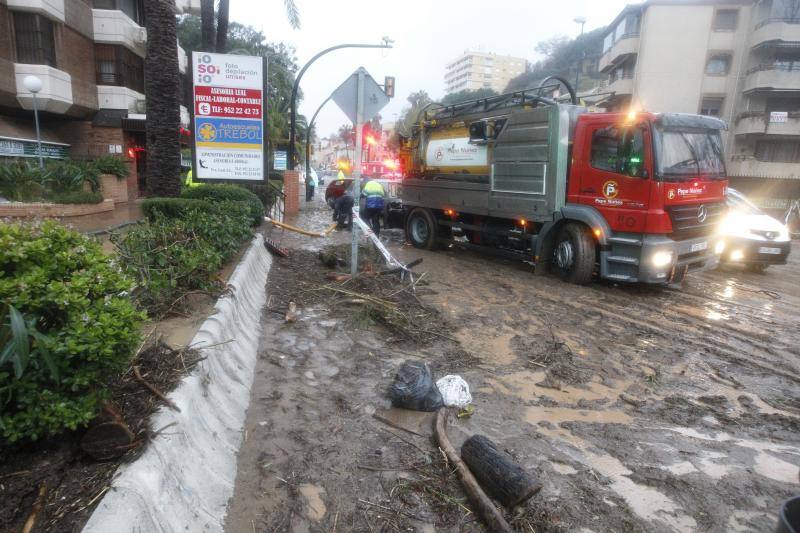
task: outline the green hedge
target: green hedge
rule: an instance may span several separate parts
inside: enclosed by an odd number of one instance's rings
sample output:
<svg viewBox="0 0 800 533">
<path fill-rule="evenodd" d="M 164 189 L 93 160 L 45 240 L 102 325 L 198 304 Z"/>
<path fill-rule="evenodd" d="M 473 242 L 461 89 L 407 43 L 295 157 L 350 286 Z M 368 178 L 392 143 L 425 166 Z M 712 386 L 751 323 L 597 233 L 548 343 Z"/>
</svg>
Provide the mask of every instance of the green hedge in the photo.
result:
<svg viewBox="0 0 800 533">
<path fill-rule="evenodd" d="M 44 199 L 51 202 L 59 204 L 97 204 L 102 202 L 104 198 L 101 192 L 72 191 L 59 193 L 53 192 L 48 192 L 44 194 Z"/>
<path fill-rule="evenodd" d="M 140 339 L 138 326 L 144 316 L 136 310 L 126 294 L 133 286 L 132 280 L 121 272 L 116 263 L 102 252 L 100 244 L 53 221 L 46 221 L 40 224 L 0 224 L 0 436 L 11 442 L 57 434 L 66 429 L 76 429 L 93 419 L 107 394 L 107 382 L 125 369 Z"/>
<path fill-rule="evenodd" d="M 135 279 L 137 286 L 133 294 L 138 303 L 156 317 L 168 311 L 188 292 L 198 290 L 212 291 L 218 289 L 217 275 L 224 263 L 234 255 L 246 241 L 252 237 L 249 210 L 242 202 L 222 202 L 210 210 L 187 210 L 182 212 L 182 216 L 169 218 L 158 214 L 155 207 L 148 223 L 139 225 L 126 232 L 113 234 L 110 238 L 115 245 L 124 270 Z"/>
<path fill-rule="evenodd" d="M 181 198 L 199 199 L 220 202 L 245 202 L 248 206 L 252 225 L 257 226 L 263 222 L 264 214 L 264 205 L 257 195 L 240 186 L 224 184 L 206 184 L 199 186 L 186 189 L 181 194 Z"/>
<path fill-rule="evenodd" d="M 129 163 L 120 157 L 109 155 L 102 155 L 93 161 L 94 166 L 100 174 L 109 174 L 114 175 L 119 178 L 124 178 L 128 177 L 130 170 Z"/>
<path fill-rule="evenodd" d="M 141 206 L 143 213 L 148 220 L 154 221 L 160 217 L 167 218 L 185 218 L 191 211 L 212 212 L 216 210 L 212 203 L 205 200 L 188 198 L 165 198 L 157 197 L 145 199 L 141 202 Z"/>
</svg>

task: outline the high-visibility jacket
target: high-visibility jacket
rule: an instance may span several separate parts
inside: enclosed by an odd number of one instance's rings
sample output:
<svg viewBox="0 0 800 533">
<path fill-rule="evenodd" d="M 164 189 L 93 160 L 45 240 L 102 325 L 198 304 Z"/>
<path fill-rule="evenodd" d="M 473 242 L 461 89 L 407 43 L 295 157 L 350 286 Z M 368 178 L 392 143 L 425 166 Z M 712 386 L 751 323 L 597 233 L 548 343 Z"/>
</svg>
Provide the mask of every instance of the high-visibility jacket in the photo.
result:
<svg viewBox="0 0 800 533">
<path fill-rule="evenodd" d="M 365 208 L 383 208 L 384 204 L 385 192 L 382 185 L 378 182 L 370 179 L 364 186 L 361 193 L 366 197 Z"/>
<path fill-rule="evenodd" d="M 187 173 L 184 183 L 186 187 L 196 187 L 201 185 L 201 183 L 194 183 L 193 180 L 193 171 L 191 168 Z"/>
<path fill-rule="evenodd" d="M 345 175 L 342 170 L 339 170 L 337 177 L 337 180 L 342 181 L 346 180 L 345 179 Z"/>
</svg>

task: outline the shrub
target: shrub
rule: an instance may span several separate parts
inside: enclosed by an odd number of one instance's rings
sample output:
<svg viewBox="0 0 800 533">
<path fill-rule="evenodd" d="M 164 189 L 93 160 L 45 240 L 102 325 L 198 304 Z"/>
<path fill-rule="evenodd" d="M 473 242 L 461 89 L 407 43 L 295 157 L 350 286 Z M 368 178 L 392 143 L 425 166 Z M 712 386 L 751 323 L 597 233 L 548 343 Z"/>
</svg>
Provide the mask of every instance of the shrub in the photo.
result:
<svg viewBox="0 0 800 533">
<path fill-rule="evenodd" d="M 163 198 L 157 197 L 145 199 L 141 204 L 142 211 L 146 218 L 151 222 L 160 217 L 165 218 L 187 218 L 189 211 L 195 211 L 210 212 L 215 210 L 214 206 L 209 202 L 205 200 L 186 198 Z"/>
<path fill-rule="evenodd" d="M 84 161 L 62 160 L 60 161 L 52 161 L 48 163 L 43 179 L 43 183 L 47 188 L 56 193 L 67 192 L 72 192 L 82 190 L 84 183 L 88 183 L 93 192 L 99 191 L 100 187 L 99 177 L 100 173 L 94 165 Z"/>
<path fill-rule="evenodd" d="M 93 418 L 106 395 L 109 380 L 124 370 L 139 340 L 138 324 L 143 317 L 125 295 L 134 284 L 102 251 L 100 244 L 53 221 L 46 221 L 40 224 L 0 224 L 0 314 L 0 324 L 5 325 L 0 337 L 24 339 L 23 328 L 28 332 L 27 349 L 22 341 L 16 342 L 12 355 L 3 350 L 0 361 L 0 434 L 9 441 L 35 439 L 84 425 Z M 8 333 L 15 321 L 16 336 Z"/>
<path fill-rule="evenodd" d="M 100 203 L 104 200 L 102 193 L 98 192 L 91 192 L 79 190 L 80 191 L 72 191 L 56 193 L 57 192 L 46 192 L 44 195 L 44 199 L 57 204 L 95 204 Z"/>
<path fill-rule="evenodd" d="M 219 208 L 211 211 L 188 210 L 182 218 L 168 218 L 154 214 L 150 222 L 135 227 L 124 233 L 112 234 L 111 239 L 116 247 L 125 270 L 136 279 L 137 286 L 133 293 L 138 302 L 154 316 L 167 312 L 186 292 L 198 290 L 210 291 L 218 287 L 217 274 L 222 265 L 252 236 L 248 210 L 239 202 L 219 203 Z"/>
<path fill-rule="evenodd" d="M 111 155 L 102 155 L 93 161 L 94 166 L 100 174 L 111 174 L 121 179 L 128 177 L 130 170 L 128 162 L 119 157 Z"/>
<path fill-rule="evenodd" d="M 282 192 L 283 182 L 279 180 L 273 180 L 271 179 L 267 184 L 257 183 L 243 185 L 246 189 L 255 194 L 261 201 L 267 210 L 271 208 L 274 205 L 279 193 Z"/>
<path fill-rule="evenodd" d="M 236 185 L 220 184 L 207 184 L 187 189 L 180 194 L 184 198 L 205 199 L 205 200 L 222 202 L 229 201 L 235 201 L 246 202 L 249 207 L 251 220 L 254 226 L 258 226 L 263 222 L 264 212 L 264 205 L 258 196 L 244 188 Z"/>
<path fill-rule="evenodd" d="M 29 162 L 15 162 L 17 163 L 0 164 L 0 195 L 12 201 L 29 201 L 40 197 L 43 188 L 41 184 L 43 172 L 36 164 Z"/>
</svg>

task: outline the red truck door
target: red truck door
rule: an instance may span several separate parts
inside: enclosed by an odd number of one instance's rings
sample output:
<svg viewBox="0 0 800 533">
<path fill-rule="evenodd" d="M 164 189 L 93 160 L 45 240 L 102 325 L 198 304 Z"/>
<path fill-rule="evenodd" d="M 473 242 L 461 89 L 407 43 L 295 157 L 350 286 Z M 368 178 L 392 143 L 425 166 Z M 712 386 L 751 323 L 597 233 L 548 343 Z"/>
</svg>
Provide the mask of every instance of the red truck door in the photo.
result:
<svg viewBox="0 0 800 533">
<path fill-rule="evenodd" d="M 580 169 L 577 196 L 577 203 L 592 205 L 600 211 L 608 222 L 612 230 L 624 232 L 643 232 L 645 227 L 652 173 L 651 135 L 646 123 L 620 124 L 588 120 L 579 141 L 582 148 L 576 147 L 575 162 Z"/>
</svg>

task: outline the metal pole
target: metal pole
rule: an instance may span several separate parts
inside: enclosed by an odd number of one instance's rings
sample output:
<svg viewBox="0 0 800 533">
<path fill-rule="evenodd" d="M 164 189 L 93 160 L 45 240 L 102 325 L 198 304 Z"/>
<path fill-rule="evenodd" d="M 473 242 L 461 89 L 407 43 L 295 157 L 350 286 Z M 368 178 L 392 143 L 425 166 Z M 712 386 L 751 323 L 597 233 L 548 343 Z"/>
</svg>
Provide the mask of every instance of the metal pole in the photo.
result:
<svg viewBox="0 0 800 533">
<path fill-rule="evenodd" d="M 356 160 L 353 172 L 353 193 L 354 197 L 353 214 L 353 218 L 360 217 L 361 175 L 361 166 L 363 117 L 364 107 L 364 95 L 365 73 L 364 69 L 359 69 L 358 73 L 356 122 L 355 126 L 356 130 L 355 160 Z M 358 224 L 352 223 L 352 230 L 351 261 L 351 276 L 356 277 L 358 269 Z"/>
<path fill-rule="evenodd" d="M 35 120 L 35 124 L 37 143 L 37 151 L 39 166 L 40 170 L 44 168 L 41 143 L 40 127 L 39 122 L 37 100 L 35 93 L 31 93 L 33 98 L 33 107 Z"/>
<path fill-rule="evenodd" d="M 309 149 L 311 132 L 316 118 L 319 113 L 326 104 L 332 99 L 332 95 L 323 101 L 321 105 L 316 110 L 307 126 L 306 137 L 306 155 L 305 159 L 306 167 L 306 178 L 308 183 L 308 178 L 310 166 L 310 151 Z"/>
<path fill-rule="evenodd" d="M 290 129 L 289 144 L 287 156 L 288 161 L 287 163 L 289 171 L 294 169 L 294 137 L 296 133 L 296 103 L 299 84 L 306 71 L 317 59 L 326 54 L 333 51 L 344 48 L 393 48 L 389 42 L 380 45 L 360 44 L 343 44 L 331 47 L 320 52 L 314 56 L 302 67 L 294 81 L 290 102 Z"/>
<path fill-rule="evenodd" d="M 579 77 L 582 64 L 582 61 L 584 57 L 584 53 L 585 52 L 581 51 L 576 68 L 575 89 L 577 95 L 579 88 L 578 84 L 579 82 Z M 585 22 L 581 22 L 581 27 L 580 38 L 584 33 L 584 28 Z"/>
</svg>

